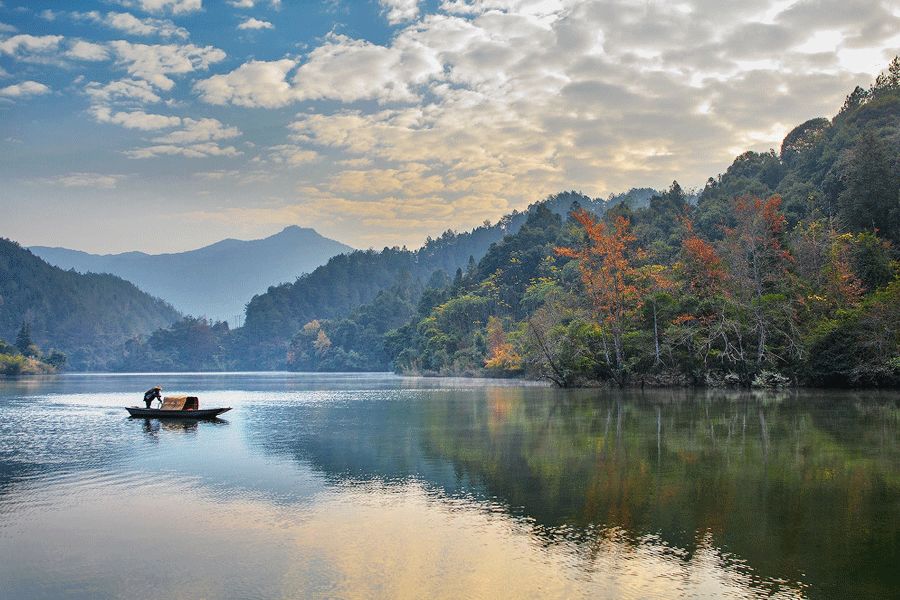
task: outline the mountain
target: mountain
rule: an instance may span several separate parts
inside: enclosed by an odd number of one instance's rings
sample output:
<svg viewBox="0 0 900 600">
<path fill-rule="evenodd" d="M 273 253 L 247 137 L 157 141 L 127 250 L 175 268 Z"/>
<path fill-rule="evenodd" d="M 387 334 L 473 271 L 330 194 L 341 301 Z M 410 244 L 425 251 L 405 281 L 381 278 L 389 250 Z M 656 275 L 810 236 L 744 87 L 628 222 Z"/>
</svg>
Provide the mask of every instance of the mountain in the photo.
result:
<svg viewBox="0 0 900 600">
<path fill-rule="evenodd" d="M 140 252 L 100 255 L 62 248 L 34 246 L 31 251 L 51 264 L 64 269 L 73 269 L 81 273 L 111 273 L 132 282 L 140 288 L 166 300 L 183 313 L 236 323 L 250 298 L 275 284 L 292 281 L 301 274 L 312 271 L 332 257 L 353 250 L 349 246 L 324 237 L 312 229 L 291 226 L 270 237 L 248 241 L 227 239 L 205 247 L 185 252 L 153 255 Z"/>
<path fill-rule="evenodd" d="M 122 344 L 130 338 L 170 325 L 181 316 L 168 304 L 143 292 L 131 283 L 110 274 L 83 274 L 54 267 L 12 241 L 0 237 L 0 339 L 13 340 L 23 323 L 29 322 L 33 341 L 43 348 L 60 350 L 68 355 L 69 366 L 77 370 L 104 369 L 121 351 Z"/>
</svg>

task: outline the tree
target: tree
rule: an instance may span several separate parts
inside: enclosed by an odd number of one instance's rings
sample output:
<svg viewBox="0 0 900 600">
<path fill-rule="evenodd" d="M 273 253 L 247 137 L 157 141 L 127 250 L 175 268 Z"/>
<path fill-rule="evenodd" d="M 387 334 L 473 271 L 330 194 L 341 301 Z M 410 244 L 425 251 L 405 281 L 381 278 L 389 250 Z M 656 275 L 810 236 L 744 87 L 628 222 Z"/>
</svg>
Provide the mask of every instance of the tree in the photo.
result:
<svg viewBox="0 0 900 600">
<path fill-rule="evenodd" d="M 675 286 L 668 273 L 669 269 L 666 265 L 658 264 L 650 264 L 640 268 L 639 273 L 642 284 L 642 289 L 646 291 L 646 296 L 649 300 L 652 311 L 654 348 L 654 366 L 659 366 L 661 362 L 661 350 L 659 326 L 659 302 Z"/>
<path fill-rule="evenodd" d="M 727 274 L 722 260 L 713 246 L 695 233 L 692 221 L 684 218 L 683 223 L 685 235 L 682 244 L 681 259 L 680 266 L 683 272 L 683 277 L 690 289 L 691 293 L 707 296 L 718 293 Z"/>
<path fill-rule="evenodd" d="M 15 345 L 21 354 L 28 356 L 37 356 L 37 349 L 31 338 L 31 327 L 29 322 L 26 321 L 22 323 L 17 335 Z"/>
<path fill-rule="evenodd" d="M 488 354 L 484 364 L 485 368 L 496 371 L 507 373 L 519 371 L 521 367 L 522 359 L 508 340 L 501 320 L 494 316 L 489 316 L 487 326 L 487 338 Z"/>
<path fill-rule="evenodd" d="M 855 273 L 853 255 L 855 240 L 853 234 L 840 232 L 833 217 L 799 224 L 792 234 L 792 243 L 795 259 L 795 270 L 809 290 L 810 297 L 817 304 L 824 304 L 827 310 L 857 306 L 865 291 L 865 285 Z"/>
<path fill-rule="evenodd" d="M 799 341 L 795 331 L 790 331 L 794 323 L 788 285 L 789 273 L 788 266 L 792 261 L 792 257 L 781 241 L 786 221 L 784 215 L 780 212 L 781 196 L 774 195 L 765 200 L 752 197 L 738 198 L 733 205 L 736 222 L 734 227 L 726 228 L 722 245 L 729 269 L 730 296 L 750 318 L 750 332 L 756 339 L 756 364 L 757 368 L 780 356 L 770 356 L 772 349 L 769 344 L 774 329 L 792 345 Z"/>
<path fill-rule="evenodd" d="M 44 361 L 55 369 L 60 370 L 65 367 L 67 360 L 67 356 L 63 353 L 57 350 L 52 350 L 47 357 L 45 357 Z"/>
<path fill-rule="evenodd" d="M 856 231 L 882 231 L 887 238 L 895 242 L 900 241 L 900 195 L 900 174 L 890 152 L 883 141 L 870 129 L 866 129 L 850 153 L 850 161 L 843 178 L 843 190 L 838 197 L 842 217 L 849 227 Z"/>
<path fill-rule="evenodd" d="M 630 229 L 630 221 L 621 215 L 614 219 L 612 227 L 602 221 L 598 221 L 588 212 L 581 210 L 573 214 L 574 219 L 582 226 L 586 235 L 586 241 L 579 247 L 556 247 L 556 255 L 575 259 L 578 263 L 581 279 L 588 296 L 595 318 L 602 323 L 604 332 L 608 331 L 613 345 L 612 360 L 615 381 L 622 385 L 626 376 L 626 361 L 624 339 L 629 322 L 641 304 L 640 275 L 633 263 L 642 253 L 632 246 L 636 239 Z"/>
</svg>

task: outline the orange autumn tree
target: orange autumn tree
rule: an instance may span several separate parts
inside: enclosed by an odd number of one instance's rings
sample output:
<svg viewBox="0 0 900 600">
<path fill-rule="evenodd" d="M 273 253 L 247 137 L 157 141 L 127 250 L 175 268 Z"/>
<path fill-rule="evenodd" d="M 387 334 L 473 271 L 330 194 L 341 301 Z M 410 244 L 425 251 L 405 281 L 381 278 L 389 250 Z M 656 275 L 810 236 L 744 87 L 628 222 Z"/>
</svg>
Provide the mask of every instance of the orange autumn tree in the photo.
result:
<svg viewBox="0 0 900 600">
<path fill-rule="evenodd" d="M 727 273 L 722 260 L 712 245 L 701 238 L 694 232 L 692 220 L 686 218 L 682 221 L 685 233 L 682 245 L 682 261 L 680 265 L 687 283 L 691 291 L 702 296 L 706 296 L 716 293 L 721 287 Z"/>
<path fill-rule="evenodd" d="M 507 372 L 514 372 L 520 370 L 522 366 L 522 358 L 515 350 L 513 346 L 507 339 L 501 320 L 494 316 L 489 316 L 487 324 L 487 337 L 488 355 L 484 364 L 485 368 L 496 371 Z"/>
<path fill-rule="evenodd" d="M 601 323 L 607 363 L 613 368 L 615 378 L 620 385 L 624 381 L 626 362 L 624 344 L 624 339 L 628 324 L 641 306 L 641 275 L 633 263 L 643 255 L 634 245 L 636 238 L 630 228 L 630 221 L 622 216 L 616 217 L 612 225 L 597 220 L 584 209 L 573 211 L 572 216 L 583 228 L 586 234 L 586 242 L 579 247 L 557 247 L 555 251 L 557 255 L 577 260 L 583 284 L 595 318 Z M 608 338 L 612 343 L 612 360 L 608 350 Z"/>
</svg>

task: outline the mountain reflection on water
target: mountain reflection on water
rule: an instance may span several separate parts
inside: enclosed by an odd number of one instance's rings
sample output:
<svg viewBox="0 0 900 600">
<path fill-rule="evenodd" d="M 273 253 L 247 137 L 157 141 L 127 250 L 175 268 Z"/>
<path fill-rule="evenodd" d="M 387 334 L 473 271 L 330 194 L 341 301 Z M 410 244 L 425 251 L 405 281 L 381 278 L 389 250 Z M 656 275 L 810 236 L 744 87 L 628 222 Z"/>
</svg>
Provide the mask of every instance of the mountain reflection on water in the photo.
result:
<svg viewBox="0 0 900 600">
<path fill-rule="evenodd" d="M 368 375 L 235 374 L 153 376 L 166 390 L 198 392 L 204 405 L 234 405 L 228 419 L 215 424 L 129 420 L 119 408 L 147 376 L 69 376 L 0 384 L 0 578 L 22 597 L 115 597 L 148 594 L 155 597 L 426 597 L 669 597 L 680 596 L 889 597 L 899 588 L 900 484 L 897 395 L 853 392 L 729 393 L 709 391 L 573 391 L 482 381 L 406 379 Z M 163 559 L 165 569 L 145 569 Z"/>
</svg>

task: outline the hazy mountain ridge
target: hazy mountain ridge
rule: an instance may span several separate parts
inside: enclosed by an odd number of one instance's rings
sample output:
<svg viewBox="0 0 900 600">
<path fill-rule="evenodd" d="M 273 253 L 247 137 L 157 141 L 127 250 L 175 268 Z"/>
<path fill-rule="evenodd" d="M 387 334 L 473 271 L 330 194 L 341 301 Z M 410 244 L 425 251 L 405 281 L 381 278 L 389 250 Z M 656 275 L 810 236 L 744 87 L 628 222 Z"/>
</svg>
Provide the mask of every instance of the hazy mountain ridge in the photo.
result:
<svg viewBox="0 0 900 600">
<path fill-rule="evenodd" d="M 320 235 L 312 229 L 291 226 L 270 237 L 246 241 L 229 238 L 198 249 L 179 253 L 151 254 L 140 252 L 101 255 L 63 248 L 37 246 L 30 248 L 33 253 L 55 266 L 80 272 L 109 273 L 126 279 L 149 293 L 163 298 L 183 313 L 234 322 L 236 316 L 242 315 L 246 303 L 255 295 L 263 292 L 270 286 L 295 280 L 299 276 L 316 268 L 335 255 L 351 251 L 351 247 Z"/>
</svg>

